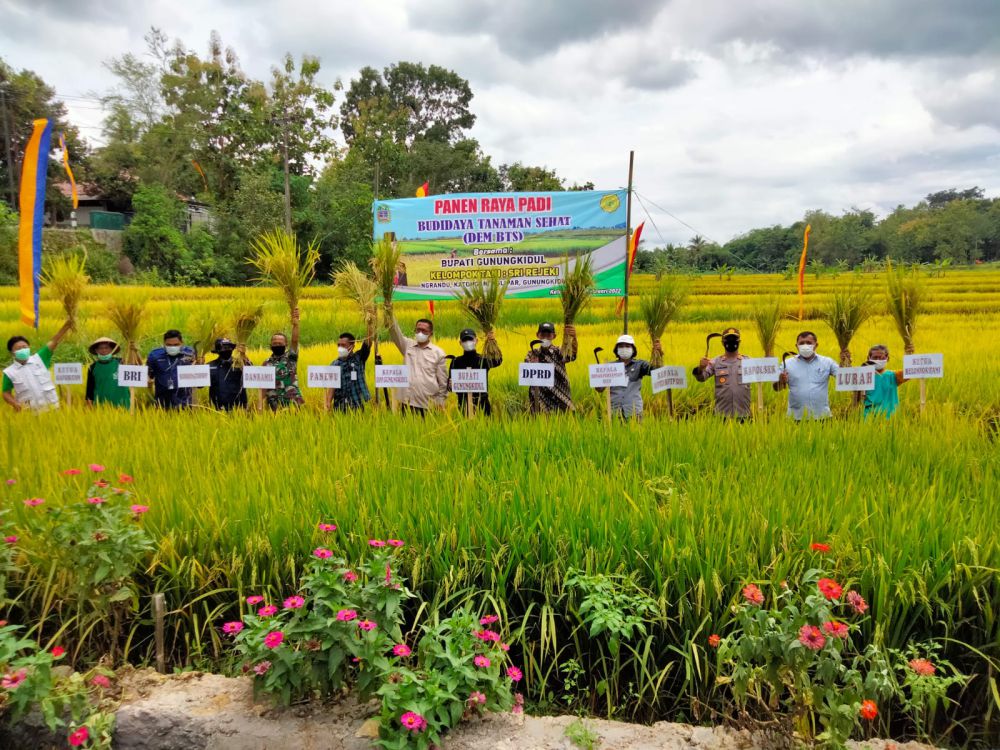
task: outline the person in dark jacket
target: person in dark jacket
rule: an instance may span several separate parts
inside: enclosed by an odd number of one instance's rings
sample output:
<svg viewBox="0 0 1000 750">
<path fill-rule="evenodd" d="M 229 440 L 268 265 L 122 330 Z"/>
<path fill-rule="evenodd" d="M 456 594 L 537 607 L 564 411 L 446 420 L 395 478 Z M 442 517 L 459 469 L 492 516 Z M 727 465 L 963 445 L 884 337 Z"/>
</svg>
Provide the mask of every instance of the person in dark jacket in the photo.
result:
<svg viewBox="0 0 1000 750">
<path fill-rule="evenodd" d="M 248 404 L 247 393 L 243 386 L 242 375 L 242 369 L 234 365 L 233 354 L 238 346 L 228 338 L 218 338 L 211 352 L 219 356 L 209 364 L 210 381 L 209 392 L 209 399 L 214 408 L 224 411 L 231 411 L 235 409 L 246 409 Z M 245 364 L 253 365 L 249 360 Z"/>
<path fill-rule="evenodd" d="M 356 338 L 353 334 L 347 332 L 340 334 L 338 340 L 338 358 L 331 363 L 330 367 L 339 367 L 341 371 L 341 386 L 336 389 L 328 389 L 326 395 L 326 409 L 330 410 L 331 406 L 337 411 L 345 412 L 363 409 L 370 396 L 365 379 L 365 366 L 371 350 L 370 339 L 374 334 L 369 332 L 369 337 L 364 340 L 359 350 L 355 351 Z"/>
<path fill-rule="evenodd" d="M 101 337 L 92 342 L 88 350 L 95 360 L 88 368 L 86 383 L 86 402 L 88 406 L 104 404 L 128 409 L 130 405 L 130 388 L 118 386 L 118 369 L 122 359 L 116 356 L 120 350 L 118 343 L 111 338 Z"/>
<path fill-rule="evenodd" d="M 179 387 L 177 367 L 193 365 L 195 361 L 195 353 L 192 348 L 184 345 L 181 332 L 175 328 L 165 332 L 163 338 L 163 346 L 150 352 L 147 358 L 150 384 L 154 389 L 155 405 L 165 409 L 182 409 L 191 407 L 193 400 L 193 389 L 189 387 Z"/>
<path fill-rule="evenodd" d="M 464 353 L 452 359 L 448 377 L 453 378 L 455 370 L 472 369 L 480 369 L 489 370 L 499 367 L 502 363 L 502 355 L 495 358 L 488 358 L 477 351 L 477 335 L 473 329 L 468 328 L 461 331 L 459 338 Z M 472 403 L 474 408 L 488 416 L 492 413 L 488 392 L 471 393 L 473 399 Z M 467 403 L 470 394 L 458 391 L 457 395 L 460 411 L 465 415 L 468 411 Z M 492 331 L 486 334 L 487 341 L 496 342 Z"/>
</svg>

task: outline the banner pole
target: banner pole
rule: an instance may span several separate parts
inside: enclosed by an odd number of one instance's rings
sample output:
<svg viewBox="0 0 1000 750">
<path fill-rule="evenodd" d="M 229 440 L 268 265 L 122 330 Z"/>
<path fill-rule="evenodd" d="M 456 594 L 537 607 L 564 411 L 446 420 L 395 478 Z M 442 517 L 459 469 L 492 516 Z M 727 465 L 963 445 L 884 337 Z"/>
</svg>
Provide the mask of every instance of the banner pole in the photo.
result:
<svg viewBox="0 0 1000 750">
<path fill-rule="evenodd" d="M 629 156 L 628 190 L 627 195 L 626 238 L 625 267 L 624 294 L 623 317 L 623 333 L 628 334 L 629 308 L 629 270 L 631 231 L 632 194 L 633 188 L 634 156 L 634 150 L 631 150 Z"/>
</svg>

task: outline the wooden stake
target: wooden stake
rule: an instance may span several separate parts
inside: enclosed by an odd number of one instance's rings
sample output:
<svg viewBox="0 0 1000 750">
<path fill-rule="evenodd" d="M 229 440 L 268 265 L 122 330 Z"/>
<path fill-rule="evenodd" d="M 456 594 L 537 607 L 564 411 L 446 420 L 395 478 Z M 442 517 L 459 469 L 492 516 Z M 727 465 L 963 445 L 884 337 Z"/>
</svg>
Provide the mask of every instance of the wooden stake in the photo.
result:
<svg viewBox="0 0 1000 750">
<path fill-rule="evenodd" d="M 634 162 L 634 149 L 629 156 L 629 166 L 626 217 L 626 243 L 625 266 L 624 296 L 623 313 L 623 333 L 628 333 L 629 310 L 629 276 L 628 272 L 629 250 L 629 244 L 631 240 L 631 219 L 632 197 Z"/>
<path fill-rule="evenodd" d="M 925 409 L 927 400 L 926 385 L 926 379 L 920 379 L 919 383 L 920 405 L 920 412 L 922 415 Z"/>
<path fill-rule="evenodd" d="M 162 674 L 166 674 L 166 665 L 165 642 L 164 634 L 165 628 L 165 596 L 161 593 L 155 593 L 152 598 L 155 633 L 156 667 L 158 672 Z"/>
<path fill-rule="evenodd" d="M 608 387 L 605 392 L 606 394 L 606 411 L 609 425 L 611 424 L 612 418 L 612 413 L 611 396 L 610 387 Z"/>
<path fill-rule="evenodd" d="M 473 416 L 474 411 L 473 400 L 473 393 L 468 393 L 466 403 L 466 415 L 470 420 Z"/>
<path fill-rule="evenodd" d="M 666 397 L 668 409 L 668 413 L 671 418 L 675 417 L 674 416 L 674 408 L 672 396 L 672 390 L 668 388 L 667 392 Z"/>
<path fill-rule="evenodd" d="M 757 383 L 756 385 L 757 401 L 758 413 L 763 413 L 764 407 L 764 398 L 763 383 Z"/>
</svg>

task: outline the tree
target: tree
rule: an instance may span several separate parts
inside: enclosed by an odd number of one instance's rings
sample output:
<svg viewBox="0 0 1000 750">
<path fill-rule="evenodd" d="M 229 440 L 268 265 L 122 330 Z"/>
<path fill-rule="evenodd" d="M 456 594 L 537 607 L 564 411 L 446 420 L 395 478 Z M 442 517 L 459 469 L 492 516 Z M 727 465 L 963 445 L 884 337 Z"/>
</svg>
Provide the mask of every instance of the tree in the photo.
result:
<svg viewBox="0 0 1000 750">
<path fill-rule="evenodd" d="M 526 166 L 518 162 L 502 165 L 498 171 L 502 190 L 513 192 L 552 191 L 560 191 L 564 190 L 563 180 L 557 176 L 556 171 L 541 167 Z"/>
</svg>

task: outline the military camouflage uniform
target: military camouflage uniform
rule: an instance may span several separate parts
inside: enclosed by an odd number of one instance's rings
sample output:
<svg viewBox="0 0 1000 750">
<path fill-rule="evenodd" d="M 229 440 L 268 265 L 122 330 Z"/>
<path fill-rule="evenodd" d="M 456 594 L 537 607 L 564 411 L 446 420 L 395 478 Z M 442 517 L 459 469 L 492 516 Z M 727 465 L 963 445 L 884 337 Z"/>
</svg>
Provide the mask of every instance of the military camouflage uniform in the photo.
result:
<svg viewBox="0 0 1000 750">
<path fill-rule="evenodd" d="M 298 353 L 294 351 L 286 351 L 286 353 L 279 357 L 272 355 L 262 365 L 275 367 L 275 378 L 276 388 L 265 390 L 265 396 L 269 407 L 274 410 L 292 405 L 301 405 L 303 401 L 297 379 L 297 369 Z"/>
</svg>

